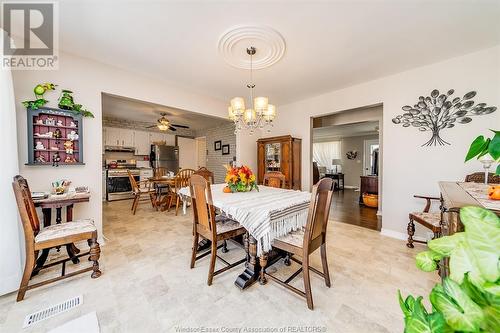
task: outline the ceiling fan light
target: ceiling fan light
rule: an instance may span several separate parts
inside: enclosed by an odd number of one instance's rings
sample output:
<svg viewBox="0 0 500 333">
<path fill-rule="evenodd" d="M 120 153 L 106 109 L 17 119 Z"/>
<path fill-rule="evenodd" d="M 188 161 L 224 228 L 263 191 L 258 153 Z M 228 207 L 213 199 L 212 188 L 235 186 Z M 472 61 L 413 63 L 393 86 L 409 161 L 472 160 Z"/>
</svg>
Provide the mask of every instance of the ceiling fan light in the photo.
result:
<svg viewBox="0 0 500 333">
<path fill-rule="evenodd" d="M 257 114 L 261 114 L 265 112 L 267 110 L 268 106 L 268 98 L 266 97 L 255 97 L 254 100 L 254 107 Z"/>
<path fill-rule="evenodd" d="M 233 112 L 235 115 L 243 113 L 245 110 L 245 102 L 243 98 L 241 97 L 236 97 L 232 99 L 230 103 L 233 110 Z"/>
<path fill-rule="evenodd" d="M 159 130 L 164 131 L 168 130 L 169 128 L 169 126 L 162 123 L 160 124 L 157 125 L 157 126 Z"/>
</svg>

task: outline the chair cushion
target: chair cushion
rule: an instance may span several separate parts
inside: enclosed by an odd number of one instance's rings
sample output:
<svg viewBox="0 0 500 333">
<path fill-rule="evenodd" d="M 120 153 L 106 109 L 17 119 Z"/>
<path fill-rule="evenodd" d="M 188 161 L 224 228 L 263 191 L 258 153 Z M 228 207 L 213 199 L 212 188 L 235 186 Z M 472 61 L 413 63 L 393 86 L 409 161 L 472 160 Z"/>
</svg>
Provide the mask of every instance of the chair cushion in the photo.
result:
<svg viewBox="0 0 500 333">
<path fill-rule="evenodd" d="M 301 248 L 303 247 L 304 235 L 304 229 L 299 229 L 301 230 L 293 231 L 283 236 L 276 238 L 276 240 L 281 242 L 290 244 L 297 247 Z"/>
<path fill-rule="evenodd" d="M 242 226 L 237 222 L 229 218 L 219 215 L 216 216 L 217 230 L 217 234 L 222 234 L 230 231 L 235 230 L 242 228 Z"/>
<path fill-rule="evenodd" d="M 440 227 L 441 213 L 437 212 L 438 213 L 433 213 L 415 212 L 411 213 L 411 214 L 414 218 L 419 219 L 433 225 L 433 226 Z"/>
<path fill-rule="evenodd" d="M 58 224 L 52 225 L 42 229 L 40 231 L 35 238 L 35 243 L 47 241 L 72 235 L 75 235 L 88 232 L 93 232 L 97 230 L 94 224 L 94 221 L 90 219 L 84 219 Z"/>
</svg>

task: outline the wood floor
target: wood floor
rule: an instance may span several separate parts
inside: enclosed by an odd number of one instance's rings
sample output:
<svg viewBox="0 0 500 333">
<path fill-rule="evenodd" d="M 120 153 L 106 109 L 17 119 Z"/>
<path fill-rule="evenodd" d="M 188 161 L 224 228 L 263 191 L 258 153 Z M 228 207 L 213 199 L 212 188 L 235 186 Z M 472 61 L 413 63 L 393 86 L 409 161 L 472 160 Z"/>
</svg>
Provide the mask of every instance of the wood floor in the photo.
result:
<svg viewBox="0 0 500 333">
<path fill-rule="evenodd" d="M 359 192 L 356 192 L 352 189 L 344 189 L 346 190 L 334 192 L 330 212 L 330 219 L 336 221 L 355 225 L 374 230 L 380 231 L 381 227 L 381 217 L 376 215 L 378 209 L 364 206 L 359 204 Z"/>
</svg>

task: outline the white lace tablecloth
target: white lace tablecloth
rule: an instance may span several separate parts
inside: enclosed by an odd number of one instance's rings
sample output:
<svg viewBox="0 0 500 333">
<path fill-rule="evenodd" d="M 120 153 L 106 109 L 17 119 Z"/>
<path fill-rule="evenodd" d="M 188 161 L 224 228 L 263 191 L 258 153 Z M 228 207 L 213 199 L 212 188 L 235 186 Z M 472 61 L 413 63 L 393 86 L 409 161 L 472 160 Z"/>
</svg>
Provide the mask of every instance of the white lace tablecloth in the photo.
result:
<svg viewBox="0 0 500 333">
<path fill-rule="evenodd" d="M 225 215 L 238 222 L 247 229 L 247 231 L 258 241 L 257 255 L 271 250 L 271 241 L 276 238 L 303 227 L 307 221 L 308 210 L 311 194 L 308 192 L 281 189 L 264 186 L 259 186 L 259 191 L 254 190 L 250 192 L 223 193 L 223 189 L 227 184 L 213 184 L 211 188 L 213 204 L 217 208 Z M 189 187 L 181 188 L 179 193 L 184 201 L 190 196 Z"/>
</svg>

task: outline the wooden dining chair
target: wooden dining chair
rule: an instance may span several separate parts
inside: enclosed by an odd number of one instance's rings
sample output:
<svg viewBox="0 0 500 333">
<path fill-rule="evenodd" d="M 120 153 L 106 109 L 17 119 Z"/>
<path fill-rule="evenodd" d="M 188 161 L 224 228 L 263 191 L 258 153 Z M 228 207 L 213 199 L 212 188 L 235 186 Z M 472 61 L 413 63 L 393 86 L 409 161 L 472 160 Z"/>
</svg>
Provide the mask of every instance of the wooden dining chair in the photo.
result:
<svg viewBox="0 0 500 333">
<path fill-rule="evenodd" d="M 215 185 L 214 178 L 214 173 L 209 170 L 205 167 L 200 167 L 194 174 L 202 175 L 201 176 L 203 177 L 213 185 L 214 183 Z"/>
<path fill-rule="evenodd" d="M 440 201 L 439 197 L 424 196 L 418 195 L 414 195 L 415 198 L 424 199 L 426 200 L 426 204 L 422 212 L 413 212 L 409 213 L 409 222 L 407 226 L 407 231 L 408 237 L 406 246 L 410 248 L 414 248 L 413 243 L 427 243 L 427 241 L 415 240 L 413 237 L 415 233 L 415 223 L 417 223 L 432 231 L 433 233 L 433 239 L 436 238 L 441 237 L 442 233 L 442 212 L 430 212 L 432 201 Z M 484 171 L 466 175 L 465 182 L 484 183 L 485 177 Z M 488 175 L 488 183 L 492 184 L 496 184 L 500 183 L 500 176 L 490 173 Z"/>
<path fill-rule="evenodd" d="M 264 268 L 262 275 L 270 277 L 273 281 L 303 297 L 306 298 L 308 308 L 313 311 L 313 301 L 310 280 L 310 270 L 324 278 L 327 287 L 331 287 L 327 260 L 326 237 L 332 194 L 333 179 L 328 178 L 323 178 L 317 184 L 313 186 L 307 221 L 305 228 L 277 238 L 272 242 L 272 246 L 292 254 L 290 259 L 301 265 L 301 268 L 284 281 L 267 273 Z M 309 266 L 309 255 L 319 248 L 320 248 L 321 257 L 323 272 Z M 304 292 L 288 284 L 301 272 L 303 273 L 305 292 Z M 295 258 L 294 255 L 302 256 L 302 262 Z"/>
<path fill-rule="evenodd" d="M 176 204 L 175 213 L 176 217 L 178 214 L 178 210 L 180 206 L 181 202 L 181 199 L 178 193 L 181 188 L 189 186 L 189 181 L 191 177 L 195 172 L 195 170 L 191 169 L 181 169 L 177 174 L 174 179 L 174 182 L 175 186 L 174 186 L 172 195 L 170 198 L 168 206 L 168 211 L 170 211 L 171 206 L 174 200 L 176 200 Z"/>
<path fill-rule="evenodd" d="M 266 186 L 277 188 L 285 188 L 286 186 L 286 178 L 284 174 L 278 171 L 272 171 L 264 174 L 263 181 L 263 185 Z"/>
<path fill-rule="evenodd" d="M 210 287 L 213 281 L 213 277 L 234 267 L 246 261 L 246 257 L 231 264 L 217 255 L 217 250 L 223 247 L 223 244 L 217 245 L 218 241 L 225 241 L 246 233 L 246 229 L 237 222 L 228 218 L 215 214 L 215 208 L 213 205 L 211 189 L 209 182 L 200 175 L 195 174 L 190 177 L 189 185 L 193 208 L 193 241 L 190 268 L 194 268 L 195 261 L 211 254 L 207 283 Z M 209 250 L 197 256 L 199 238 L 200 236 L 212 242 Z M 226 266 L 214 272 L 217 257 L 221 260 Z"/>
<path fill-rule="evenodd" d="M 134 198 L 131 209 L 134 215 L 135 215 L 137 207 L 141 199 L 141 195 L 145 195 L 148 194 L 152 205 L 152 207 L 156 209 L 156 198 L 155 189 L 151 189 L 151 184 L 148 180 L 142 181 L 137 181 L 128 169 L 127 171 L 134 196 Z"/>
<path fill-rule="evenodd" d="M 98 236 L 96 228 L 93 221 L 89 219 L 79 220 L 53 225 L 41 229 L 40 224 L 27 182 L 23 177 L 18 175 L 14 177 L 14 180 L 12 184 L 24 232 L 26 258 L 24 271 L 18 292 L 17 299 L 18 302 L 24 299 L 26 291 L 35 288 L 88 271 L 92 271 L 91 278 L 98 278 L 101 274 L 98 261 L 100 257 L 100 248 L 97 240 Z M 75 257 L 80 257 L 89 255 L 89 260 L 92 261 L 92 266 L 66 274 L 65 269 L 65 265 L 71 258 L 64 259 L 42 266 L 42 269 L 53 266 L 58 264 L 62 264 L 62 269 L 61 276 L 49 279 L 29 286 L 29 283 L 39 252 L 43 250 L 70 244 L 85 240 L 91 249 L 87 252 L 79 254 Z"/>
</svg>

